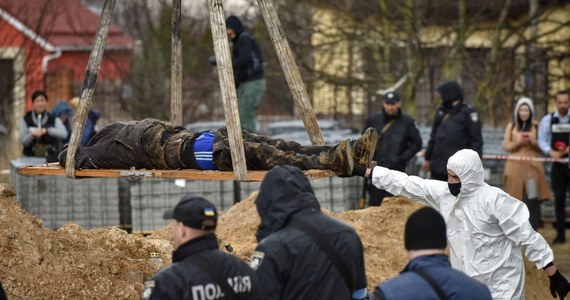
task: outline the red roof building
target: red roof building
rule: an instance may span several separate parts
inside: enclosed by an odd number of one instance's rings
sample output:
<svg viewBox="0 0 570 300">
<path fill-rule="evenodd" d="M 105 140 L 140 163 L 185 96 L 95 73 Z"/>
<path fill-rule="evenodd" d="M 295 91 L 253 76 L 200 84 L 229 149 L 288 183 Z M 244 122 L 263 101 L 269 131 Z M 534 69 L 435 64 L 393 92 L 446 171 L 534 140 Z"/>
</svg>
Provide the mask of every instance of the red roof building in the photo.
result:
<svg viewBox="0 0 570 300">
<path fill-rule="evenodd" d="M 25 111 L 31 108 L 31 95 L 35 89 L 45 89 L 50 97 L 50 105 L 54 105 L 57 99 L 69 100 L 74 94 L 73 86 L 82 85 L 90 53 L 94 41 L 100 17 L 81 4 L 80 0 L 28 0 L 24 1 L 0 0 L 0 62 L 0 74 L 12 64 L 14 81 L 14 97 L 25 97 Z M 97 81 L 121 81 L 130 70 L 133 39 L 113 24 L 109 31 L 102 63 Z"/>
</svg>

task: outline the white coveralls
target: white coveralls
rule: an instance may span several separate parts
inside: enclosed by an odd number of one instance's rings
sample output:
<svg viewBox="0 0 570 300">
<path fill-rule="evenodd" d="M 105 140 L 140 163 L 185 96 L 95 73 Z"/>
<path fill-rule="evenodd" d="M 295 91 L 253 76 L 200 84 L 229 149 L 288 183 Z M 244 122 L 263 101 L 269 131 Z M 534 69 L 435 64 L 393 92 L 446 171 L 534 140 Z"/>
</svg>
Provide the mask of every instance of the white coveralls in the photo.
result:
<svg viewBox="0 0 570 300">
<path fill-rule="evenodd" d="M 393 194 L 404 196 L 435 208 L 443 215 L 447 225 L 447 234 L 450 248 L 451 262 L 453 267 L 486 284 L 491 290 L 493 299 L 524 299 L 524 266 L 521 249 L 523 249 L 528 259 L 536 264 L 537 268 L 543 268 L 554 259 L 552 250 L 542 236 L 533 230 L 528 220 L 529 212 L 524 203 L 510 196 L 500 189 L 484 183 L 484 171 L 481 160 L 475 151 L 465 149 L 459 151 L 448 160 L 447 168 L 456 173 L 461 181 L 461 189 L 457 198 L 450 193 L 447 182 L 423 179 L 416 176 L 409 176 L 404 173 L 381 167 L 374 167 L 372 175 L 372 184 Z"/>
</svg>

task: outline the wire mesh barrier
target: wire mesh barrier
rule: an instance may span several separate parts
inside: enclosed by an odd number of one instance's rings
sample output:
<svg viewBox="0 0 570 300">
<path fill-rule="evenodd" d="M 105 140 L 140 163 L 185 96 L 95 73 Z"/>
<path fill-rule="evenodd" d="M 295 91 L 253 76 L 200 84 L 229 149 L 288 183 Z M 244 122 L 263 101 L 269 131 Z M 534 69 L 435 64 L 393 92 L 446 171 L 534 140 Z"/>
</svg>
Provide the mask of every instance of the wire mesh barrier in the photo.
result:
<svg viewBox="0 0 570 300">
<path fill-rule="evenodd" d="M 192 193 L 203 196 L 216 204 L 220 210 L 228 210 L 233 204 L 235 199 L 245 199 L 253 192 L 259 189 L 260 182 L 243 182 L 237 185 L 232 181 L 201 181 L 158 179 L 102 178 L 71 179 L 61 176 L 45 176 L 19 175 L 16 168 L 12 168 L 11 180 L 17 191 L 16 198 L 27 211 L 41 218 L 47 228 L 56 229 L 70 222 L 76 223 L 86 228 L 116 226 L 135 231 L 148 231 L 160 228 L 169 223 L 161 217 L 167 208 L 172 208 L 185 194 Z M 338 212 L 355 208 L 360 197 L 363 183 L 363 178 L 346 178 L 330 177 L 311 181 L 315 192 L 323 208 Z"/>
</svg>

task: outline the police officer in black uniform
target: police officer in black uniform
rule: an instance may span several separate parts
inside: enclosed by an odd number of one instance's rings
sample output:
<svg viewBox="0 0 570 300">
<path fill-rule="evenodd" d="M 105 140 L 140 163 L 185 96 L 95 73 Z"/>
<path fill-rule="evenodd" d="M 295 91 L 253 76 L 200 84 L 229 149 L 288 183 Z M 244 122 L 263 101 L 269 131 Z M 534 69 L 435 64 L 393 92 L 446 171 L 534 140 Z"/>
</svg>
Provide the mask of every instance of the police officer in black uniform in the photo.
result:
<svg viewBox="0 0 570 300">
<path fill-rule="evenodd" d="M 46 157 L 48 163 L 56 162 L 62 142 L 67 136 L 68 132 L 61 120 L 50 113 L 47 109 L 48 96 L 44 91 L 36 90 L 32 95 L 33 110 L 29 112 L 25 115 L 20 123 L 20 141 L 24 147 L 23 152 L 24 156 Z"/>
<path fill-rule="evenodd" d="M 364 129 L 371 127 L 376 129 L 378 136 L 378 141 L 374 157 L 378 165 L 387 168 L 404 172 L 408 161 L 422 148 L 422 140 L 412 118 L 406 114 L 402 113 L 401 106 L 400 95 L 395 92 L 388 92 L 384 97 L 383 110 L 372 115 L 365 121 Z M 369 206 L 377 206 L 381 205 L 383 198 L 392 196 L 391 194 L 370 184 L 368 186 L 370 198 Z"/>
<path fill-rule="evenodd" d="M 171 210 L 166 211 L 164 215 L 165 219 L 173 219 L 172 230 L 176 249 L 173 253 L 172 264 L 155 275 L 151 281 L 146 281 L 142 299 L 186 299 L 199 300 L 222 299 L 261 299 L 259 292 L 260 285 L 255 273 L 246 263 L 235 257 L 219 250 L 216 236 L 214 232 L 217 224 L 218 214 L 215 206 L 204 198 L 192 195 L 187 195 Z"/>
<path fill-rule="evenodd" d="M 431 171 L 431 179 L 447 181 L 447 162 L 450 157 L 459 150 L 464 149 L 472 149 L 482 156 L 483 143 L 480 120 L 476 111 L 464 103 L 462 91 L 460 85 L 455 81 L 447 81 L 436 88 L 442 99 L 442 104 L 437 111 L 425 155 L 425 161 L 423 167 L 424 172 Z"/>
<path fill-rule="evenodd" d="M 570 133 L 570 99 L 568 91 L 561 91 L 556 94 L 556 112 L 544 116 L 539 124 L 538 137 L 538 144 L 544 154 L 552 158 L 559 158 L 568 157 Z M 557 162 L 552 163 L 551 178 L 551 183 L 555 199 L 555 214 L 557 235 L 552 244 L 561 244 L 566 242 L 565 233 L 566 213 L 565 213 L 567 189 L 570 183 L 570 170 L 568 164 Z"/>
<path fill-rule="evenodd" d="M 264 299 L 363 299 L 367 296 L 363 249 L 361 242 L 354 229 L 343 223 L 323 214 L 310 183 L 306 176 L 299 168 L 288 165 L 274 167 L 268 172 L 261 184 L 256 204 L 261 219 L 261 223 L 256 234 L 259 243 L 251 259 L 250 265 L 263 280 Z"/>
</svg>

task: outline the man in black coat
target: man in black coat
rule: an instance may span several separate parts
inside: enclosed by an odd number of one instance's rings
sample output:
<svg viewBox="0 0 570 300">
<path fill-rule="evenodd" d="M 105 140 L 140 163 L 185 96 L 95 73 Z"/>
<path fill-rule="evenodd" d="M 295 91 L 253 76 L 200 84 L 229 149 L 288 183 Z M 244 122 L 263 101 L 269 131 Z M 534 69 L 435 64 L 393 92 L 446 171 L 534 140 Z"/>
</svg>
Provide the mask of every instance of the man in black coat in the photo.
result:
<svg viewBox="0 0 570 300">
<path fill-rule="evenodd" d="M 165 212 L 164 218 L 173 220 L 172 228 L 173 238 L 176 249 L 173 253 L 172 265 L 168 266 L 157 273 L 152 280 L 145 282 L 145 288 L 142 296 L 142 300 L 153 299 L 176 299 L 185 300 L 228 299 L 262 299 L 260 292 L 260 283 L 254 271 L 244 262 L 238 258 L 223 252 L 219 248 L 215 232 L 218 216 L 216 207 L 210 202 L 204 198 L 192 195 L 186 195 L 174 208 Z"/>
<path fill-rule="evenodd" d="M 466 104 L 465 105 L 461 88 L 456 81 L 447 81 L 436 88 L 442 99 L 442 104 L 437 111 L 425 155 L 425 161 L 422 167 L 423 171 L 431 171 L 431 179 L 447 181 L 447 162 L 450 157 L 458 151 L 462 149 L 472 149 L 482 156 L 483 142 L 481 130 L 481 123 L 477 112 Z"/>
<path fill-rule="evenodd" d="M 365 129 L 370 127 L 375 128 L 378 134 L 378 141 L 374 157 L 378 165 L 391 169 L 404 172 L 408 161 L 422 148 L 422 140 L 412 118 L 401 111 L 401 102 L 400 95 L 395 92 L 388 92 L 384 97 L 383 110 L 372 115 L 365 121 Z M 370 198 L 369 203 L 370 206 L 379 206 L 385 197 L 393 196 L 385 191 L 377 188 L 370 184 L 368 188 Z"/>
<path fill-rule="evenodd" d="M 363 299 L 367 294 L 363 250 L 360 239 L 353 228 L 322 213 L 309 180 L 299 168 L 285 165 L 275 167 L 268 172 L 261 184 L 256 204 L 261 220 L 256 236 L 259 243 L 251 259 L 250 266 L 255 270 L 259 278 L 263 278 L 263 299 Z"/>
</svg>

